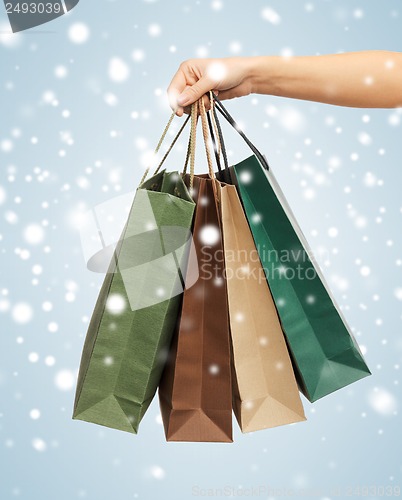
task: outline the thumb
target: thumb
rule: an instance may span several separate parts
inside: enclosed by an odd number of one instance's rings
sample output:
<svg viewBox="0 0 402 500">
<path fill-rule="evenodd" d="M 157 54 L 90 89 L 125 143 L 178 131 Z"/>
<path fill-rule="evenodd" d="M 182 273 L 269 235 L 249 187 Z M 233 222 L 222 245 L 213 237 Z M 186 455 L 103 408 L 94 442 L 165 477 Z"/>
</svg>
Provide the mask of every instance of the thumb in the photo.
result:
<svg viewBox="0 0 402 500">
<path fill-rule="evenodd" d="M 193 103 L 200 98 L 207 92 L 213 89 L 214 84 L 209 78 L 203 77 L 202 78 L 195 83 L 195 84 L 190 87 L 188 87 L 178 96 L 177 101 L 180 106 L 185 106 L 189 105 Z"/>
</svg>

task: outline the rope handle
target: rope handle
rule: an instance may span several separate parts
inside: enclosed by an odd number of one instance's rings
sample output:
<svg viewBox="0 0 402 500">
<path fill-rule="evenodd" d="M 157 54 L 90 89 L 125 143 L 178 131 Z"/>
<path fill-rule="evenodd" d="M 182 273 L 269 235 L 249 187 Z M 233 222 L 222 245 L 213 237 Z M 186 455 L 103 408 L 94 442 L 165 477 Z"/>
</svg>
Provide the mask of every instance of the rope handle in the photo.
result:
<svg viewBox="0 0 402 500">
<path fill-rule="evenodd" d="M 188 116 L 176 135 L 172 142 L 167 151 L 161 160 L 154 173 L 155 176 L 160 169 L 162 165 L 183 131 L 191 116 Z M 170 117 L 165 127 L 156 147 L 153 154 L 153 158 L 155 158 L 160 149 L 169 129 L 174 117 L 175 117 L 175 112 L 173 112 Z M 152 160 L 146 169 L 143 175 L 139 184 L 140 186 L 144 182 L 152 166 Z"/>
<path fill-rule="evenodd" d="M 161 160 L 153 175 L 156 175 L 159 171 L 161 167 L 177 141 L 188 122 L 190 117 L 187 117 L 185 121 L 179 130 L 169 147 L 165 154 Z"/>
<path fill-rule="evenodd" d="M 208 164 L 209 176 L 212 181 L 212 186 L 214 195 L 215 203 L 218 204 L 219 202 L 219 198 L 217 184 L 217 180 L 214 171 L 212 162 L 212 158 L 210 150 L 210 145 L 211 139 L 209 135 L 208 125 L 207 118 L 207 114 L 204 103 L 203 96 L 199 100 L 200 110 L 201 108 L 201 114 L 202 128 L 207 159 Z M 211 100 L 211 109 L 213 109 L 213 103 Z M 220 144 L 218 150 L 220 152 Z"/>
<path fill-rule="evenodd" d="M 196 140 L 196 131 L 198 119 L 198 103 L 196 102 L 192 104 L 191 111 L 191 119 L 190 142 L 190 180 L 189 184 L 190 194 L 193 190 L 193 182 L 195 171 L 195 162 Z M 186 168 L 186 164 L 183 171 L 184 172 Z"/>
<path fill-rule="evenodd" d="M 190 181 L 189 185 L 191 190 L 193 186 L 193 180 L 195 168 L 195 157 L 197 129 L 198 117 L 201 116 L 206 115 L 205 106 L 203 102 L 201 98 L 194 102 L 191 107 L 191 112 L 192 122 L 188 144 L 186 158 L 183 170 L 183 176 L 186 174 L 189 161 L 190 161 Z M 212 161 L 208 150 L 206 144 L 204 144 L 207 152 L 208 166 L 210 161 L 212 167 Z M 211 169 L 209 166 L 209 173 Z"/>
<path fill-rule="evenodd" d="M 215 103 L 213 91 L 209 91 L 210 96 L 211 108 L 210 112 L 212 117 L 212 120 L 209 113 L 207 114 L 211 136 L 214 147 L 219 172 L 222 173 L 220 162 L 220 154 L 222 154 L 224 166 L 224 170 L 223 172 L 225 181 L 229 183 L 231 178 L 229 169 L 229 165 L 225 143 L 221 127 L 214 103 Z M 216 146 L 216 142 L 218 142 L 218 147 Z"/>
<path fill-rule="evenodd" d="M 221 137 L 218 130 L 216 120 L 216 112 L 214 108 L 214 102 L 213 98 L 212 91 L 209 91 L 210 110 L 207 114 L 208 124 L 214 150 L 216 162 L 218 167 L 218 171 L 220 172 L 222 171 L 220 157 L 222 153 L 222 146 L 221 141 L 222 143 Z"/>
<path fill-rule="evenodd" d="M 202 97 L 195 103 L 198 107 L 197 120 L 199 115 L 207 119 L 209 131 L 205 128 L 205 122 L 203 122 L 203 129 L 204 143 L 206 150 L 210 178 L 216 178 L 213 169 L 210 148 L 210 143 L 212 142 L 219 171 L 221 172 L 220 157 L 223 154 L 225 169 L 228 173 L 228 162 L 222 132 L 214 105 L 213 93 L 210 90 L 210 99 L 211 107 L 209 112 L 206 111 L 203 99 Z M 189 159 L 193 157 L 191 153 L 191 140 L 196 134 L 196 128 L 193 127 L 189 139 L 185 163 L 183 171 L 183 175 L 186 173 Z"/>
<path fill-rule="evenodd" d="M 209 175 L 211 179 L 215 179 L 215 175 L 213 167 L 212 159 L 210 149 L 210 145 L 211 139 L 209 135 L 208 125 L 207 120 L 207 116 L 204 102 L 202 96 L 198 101 L 199 103 L 203 135 L 206 154 L 208 166 Z"/>
</svg>

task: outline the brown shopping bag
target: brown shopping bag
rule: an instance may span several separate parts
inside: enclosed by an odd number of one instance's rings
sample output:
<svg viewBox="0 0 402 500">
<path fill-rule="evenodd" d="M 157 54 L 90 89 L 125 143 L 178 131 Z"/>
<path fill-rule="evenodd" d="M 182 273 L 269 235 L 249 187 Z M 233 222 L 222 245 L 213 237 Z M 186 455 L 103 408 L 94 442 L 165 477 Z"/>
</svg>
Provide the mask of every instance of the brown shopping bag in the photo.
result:
<svg viewBox="0 0 402 500">
<path fill-rule="evenodd" d="M 224 277 L 223 249 L 218 207 L 216 198 L 217 182 L 214 178 L 211 159 L 207 150 L 209 169 L 209 175 L 201 176 L 194 176 L 194 185 L 190 186 L 196 205 L 193 230 L 195 255 L 190 255 L 187 275 L 193 274 L 195 266 L 199 274 L 198 279 L 194 285 L 184 291 L 181 315 L 159 387 L 159 402 L 167 441 L 191 441 L 232 442 L 232 398 L 229 325 L 226 283 Z M 192 108 L 192 136 L 191 159 L 194 166 L 195 132 L 197 117 L 197 102 Z M 206 133 L 206 116 L 203 104 L 200 100 L 204 137 Z M 190 182 L 187 174 L 184 182 Z"/>
</svg>

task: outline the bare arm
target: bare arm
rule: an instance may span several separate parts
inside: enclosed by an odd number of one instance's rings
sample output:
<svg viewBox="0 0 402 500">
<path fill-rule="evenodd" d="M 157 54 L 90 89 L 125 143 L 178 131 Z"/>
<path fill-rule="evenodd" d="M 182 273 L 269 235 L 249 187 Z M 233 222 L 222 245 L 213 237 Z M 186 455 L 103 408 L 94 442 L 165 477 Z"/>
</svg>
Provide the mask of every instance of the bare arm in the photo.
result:
<svg viewBox="0 0 402 500">
<path fill-rule="evenodd" d="M 180 66 L 169 87 L 168 92 L 171 104 L 180 117 L 183 113 L 183 108 L 189 105 L 209 90 L 217 91 L 221 100 L 239 97 L 252 93 L 265 94 L 307 100 L 343 106 L 367 108 L 392 108 L 402 106 L 402 53 L 379 50 L 315 56 L 282 57 L 276 56 L 238 57 L 218 59 L 195 59 L 186 61 Z"/>
</svg>

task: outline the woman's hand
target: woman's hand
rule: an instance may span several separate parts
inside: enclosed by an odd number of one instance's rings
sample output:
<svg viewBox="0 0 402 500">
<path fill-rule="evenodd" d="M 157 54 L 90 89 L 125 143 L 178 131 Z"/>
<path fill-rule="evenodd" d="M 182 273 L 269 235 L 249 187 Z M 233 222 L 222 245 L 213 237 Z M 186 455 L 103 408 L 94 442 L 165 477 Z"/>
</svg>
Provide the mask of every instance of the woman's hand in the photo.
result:
<svg viewBox="0 0 402 500">
<path fill-rule="evenodd" d="M 342 106 L 369 108 L 385 108 L 402 107 L 402 53 L 377 50 L 313 56 L 295 56 L 290 57 L 268 56 L 237 57 L 217 59 L 191 59 L 181 64 L 168 89 L 168 94 L 171 107 L 179 117 L 190 110 L 186 108 L 210 90 L 219 94 L 220 100 L 243 96 L 253 93 L 307 100 Z M 204 100 L 207 109 L 209 109 L 209 100 L 205 95 Z"/>
<path fill-rule="evenodd" d="M 252 92 L 252 62 L 253 58 L 239 57 L 230 57 L 232 58 L 212 59 L 191 59 L 183 62 L 173 78 L 168 88 L 168 97 L 171 108 L 175 111 L 177 116 L 182 116 L 184 112 L 188 113 L 190 105 L 206 93 L 211 90 L 218 95 L 221 100 L 248 95 Z M 209 110 L 209 100 L 204 96 L 204 103 Z"/>
</svg>

